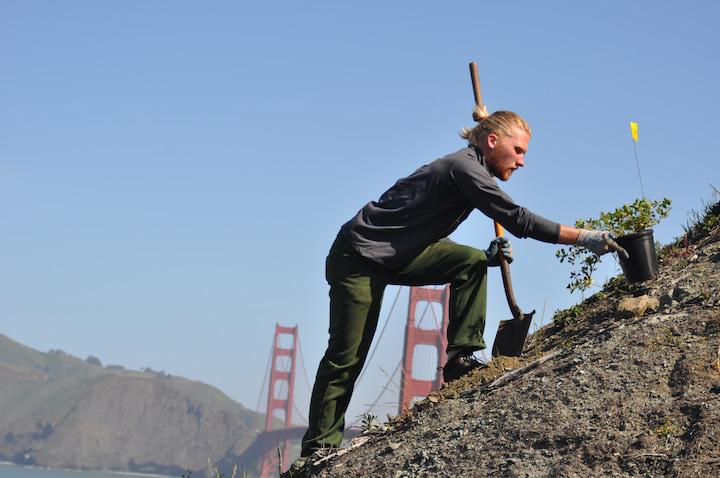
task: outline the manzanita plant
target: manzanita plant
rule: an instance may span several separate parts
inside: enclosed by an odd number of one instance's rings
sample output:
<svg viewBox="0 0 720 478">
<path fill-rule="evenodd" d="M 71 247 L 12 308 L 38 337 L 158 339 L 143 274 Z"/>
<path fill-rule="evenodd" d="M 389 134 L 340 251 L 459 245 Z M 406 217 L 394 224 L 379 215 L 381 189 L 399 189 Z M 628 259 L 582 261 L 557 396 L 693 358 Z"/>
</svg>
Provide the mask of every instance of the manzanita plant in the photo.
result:
<svg viewBox="0 0 720 478">
<path fill-rule="evenodd" d="M 601 212 L 598 219 L 593 218 L 583 221 L 577 221 L 576 226 L 581 228 L 600 230 L 607 230 L 616 237 L 621 237 L 627 235 L 641 232 L 651 228 L 669 215 L 671 200 L 667 198 L 657 201 L 651 201 L 644 198 L 637 200 L 631 204 L 626 204 L 618 208 L 611 212 Z"/>
<path fill-rule="evenodd" d="M 670 213 L 671 200 L 667 198 L 654 202 L 644 198 L 637 200 L 631 204 L 626 204 L 610 212 L 601 212 L 598 218 L 576 221 L 575 226 L 579 228 L 609 231 L 613 236 L 618 237 L 641 232 L 650 228 L 657 224 Z M 558 249 L 556 256 L 561 263 L 566 261 L 575 268 L 570 272 L 570 281 L 566 286 L 572 292 L 579 290 L 583 293 L 593 285 L 592 275 L 597 268 L 601 258 L 585 248 L 574 246 Z"/>
</svg>

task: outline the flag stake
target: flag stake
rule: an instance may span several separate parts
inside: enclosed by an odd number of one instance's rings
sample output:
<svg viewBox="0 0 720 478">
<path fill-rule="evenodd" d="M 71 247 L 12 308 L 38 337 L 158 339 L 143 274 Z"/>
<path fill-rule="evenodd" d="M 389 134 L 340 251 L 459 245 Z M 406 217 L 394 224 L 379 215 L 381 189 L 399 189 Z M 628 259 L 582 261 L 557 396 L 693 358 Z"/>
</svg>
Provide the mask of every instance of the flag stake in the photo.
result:
<svg viewBox="0 0 720 478">
<path fill-rule="evenodd" d="M 639 180 L 642 198 L 645 199 L 644 191 L 641 174 L 640 170 L 636 144 L 638 140 L 638 127 L 636 122 L 630 122 L 631 133 L 634 151 Z"/>
</svg>

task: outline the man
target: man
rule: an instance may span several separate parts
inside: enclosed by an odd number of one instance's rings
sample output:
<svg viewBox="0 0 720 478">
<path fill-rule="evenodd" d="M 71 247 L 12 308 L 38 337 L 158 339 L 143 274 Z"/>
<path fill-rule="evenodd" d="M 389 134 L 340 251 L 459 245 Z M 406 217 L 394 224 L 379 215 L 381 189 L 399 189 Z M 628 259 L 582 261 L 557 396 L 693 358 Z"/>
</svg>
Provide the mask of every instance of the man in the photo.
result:
<svg viewBox="0 0 720 478">
<path fill-rule="evenodd" d="M 389 284 L 411 285 L 450 284 L 447 362 L 443 369 L 444 381 L 451 381 L 482 365 L 473 357 L 472 352 L 486 348 L 483 338 L 486 314 L 487 267 L 500 265 L 501 254 L 509 261 L 513 260 L 509 241 L 503 237 L 495 238 L 486 251 L 454 243 L 447 238 L 475 208 L 495 220 L 517 237 L 528 237 L 549 243 L 578 244 L 600 255 L 612 250 L 624 252 L 605 231 L 580 230 L 548 220 L 516 204 L 497 186 L 495 178 L 506 182 L 517 169 L 524 166 L 531 132 L 525 120 L 513 112 L 499 111 L 484 118 L 477 110 L 474 117 L 480 120 L 474 129 L 464 128 L 460 135 L 469 142 L 467 147 L 422 167 L 409 176 L 399 180 L 375 202 L 370 202 L 342 227 L 327 257 L 326 278 L 330 286 L 330 336 L 327 350 L 319 366 L 310 404 L 309 427 L 303 439 L 301 457 L 309 456 L 315 449 L 339 446 L 344 428 L 344 415 L 349 403 L 355 382 L 363 366 L 376 328 L 385 286 Z"/>
</svg>

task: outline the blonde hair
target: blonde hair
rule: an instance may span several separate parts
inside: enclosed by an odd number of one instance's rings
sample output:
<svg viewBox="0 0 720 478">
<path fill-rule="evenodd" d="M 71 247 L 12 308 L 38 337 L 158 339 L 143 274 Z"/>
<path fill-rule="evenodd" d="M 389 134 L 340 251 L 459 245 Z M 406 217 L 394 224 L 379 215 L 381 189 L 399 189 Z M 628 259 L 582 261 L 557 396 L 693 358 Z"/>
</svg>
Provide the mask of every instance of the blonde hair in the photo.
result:
<svg viewBox="0 0 720 478">
<path fill-rule="evenodd" d="M 484 142 L 489 134 L 493 133 L 501 137 L 510 136 L 514 127 L 518 127 L 531 135 L 531 131 L 527 122 L 519 114 L 509 111 L 497 111 L 489 115 L 485 107 L 476 106 L 473 112 L 473 118 L 478 124 L 473 128 L 463 127 L 460 132 L 460 136 L 468 141 L 472 145 L 478 147 Z"/>
</svg>

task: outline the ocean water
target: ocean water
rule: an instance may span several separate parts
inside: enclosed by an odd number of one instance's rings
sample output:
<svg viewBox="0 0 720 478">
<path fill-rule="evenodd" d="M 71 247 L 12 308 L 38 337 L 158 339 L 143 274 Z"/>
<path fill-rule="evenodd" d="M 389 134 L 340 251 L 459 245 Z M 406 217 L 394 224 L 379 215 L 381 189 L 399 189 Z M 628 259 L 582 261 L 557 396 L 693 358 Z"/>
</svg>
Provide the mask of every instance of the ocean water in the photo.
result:
<svg viewBox="0 0 720 478">
<path fill-rule="evenodd" d="M 99 472 L 77 471 L 51 470 L 40 468 L 26 467 L 22 467 L 10 464 L 0 463 L 0 478 L 133 478 L 154 477 L 156 478 L 160 475 L 145 475 L 130 473 L 117 473 Z"/>
</svg>

